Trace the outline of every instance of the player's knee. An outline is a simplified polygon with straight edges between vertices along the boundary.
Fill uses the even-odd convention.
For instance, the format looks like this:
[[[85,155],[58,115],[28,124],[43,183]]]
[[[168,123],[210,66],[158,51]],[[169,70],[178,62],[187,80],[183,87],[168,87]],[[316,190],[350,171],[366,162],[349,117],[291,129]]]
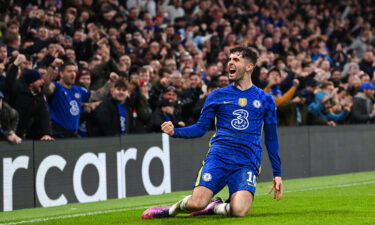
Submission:
[[[231,207],[231,216],[236,217],[244,217],[248,215],[249,209],[247,208]]]
[[[205,201],[200,199],[190,199],[188,204],[188,208],[191,210],[196,211],[204,209],[208,204],[209,203]]]

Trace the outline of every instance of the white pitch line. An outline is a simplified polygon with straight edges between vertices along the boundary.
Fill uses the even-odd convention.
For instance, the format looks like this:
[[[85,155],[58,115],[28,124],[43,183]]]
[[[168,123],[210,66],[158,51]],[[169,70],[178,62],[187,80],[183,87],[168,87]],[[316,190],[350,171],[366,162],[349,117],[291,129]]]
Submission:
[[[286,193],[301,192],[315,190],[326,189],[340,187],[345,187],[356,186],[370,184],[375,183],[375,181],[365,181],[367,182],[353,183],[338,185],[334,185],[319,187],[309,188],[303,189],[299,189],[288,191],[284,191],[284,193]]]
[[[31,223],[38,222],[50,221],[51,220],[66,219],[80,217],[96,215],[103,214],[119,212],[131,211],[132,210],[144,209],[149,207],[152,205],[148,206],[132,208],[121,209],[109,210],[98,211],[85,213],[81,213],[77,214],[60,216],[43,218],[13,222],[5,223],[0,225],[14,225]],[[353,183],[338,185],[325,186],[313,188],[300,189],[288,191],[283,191],[286,193],[301,192],[306,191],[317,190],[333,188],[337,188],[354,186],[358,186],[362,185],[375,183],[375,181],[366,181],[368,182]],[[259,196],[264,195],[268,195],[266,194],[256,194]]]
[[[119,209],[113,210],[109,210],[99,211],[84,213],[69,215],[60,216],[54,217],[40,218],[38,219],[26,220],[1,224],[0,225],[13,225],[30,223],[37,222],[42,222],[51,220],[64,219],[79,217],[95,215],[102,214],[112,213],[117,212],[121,212],[135,210],[147,208],[148,207],[137,207],[135,208]]]

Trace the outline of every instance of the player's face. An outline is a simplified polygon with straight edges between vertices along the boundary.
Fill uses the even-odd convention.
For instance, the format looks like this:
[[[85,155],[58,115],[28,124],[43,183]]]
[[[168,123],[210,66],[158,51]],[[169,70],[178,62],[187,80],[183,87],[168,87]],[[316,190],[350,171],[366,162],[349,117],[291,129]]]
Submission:
[[[62,72],[61,77],[63,82],[68,85],[73,85],[75,81],[77,67],[73,65],[68,65],[70,66],[66,66]]]
[[[229,80],[236,82],[238,82],[242,80],[245,75],[246,72],[248,72],[246,68],[249,62],[243,58],[242,53],[238,52],[236,52],[231,54],[230,53],[228,65],[229,75]]]

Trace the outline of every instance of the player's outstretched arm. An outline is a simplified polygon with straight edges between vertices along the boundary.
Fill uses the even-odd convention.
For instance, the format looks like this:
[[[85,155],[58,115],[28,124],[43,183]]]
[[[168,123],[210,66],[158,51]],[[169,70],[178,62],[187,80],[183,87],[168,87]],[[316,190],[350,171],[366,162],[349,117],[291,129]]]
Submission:
[[[165,122],[161,125],[161,129],[162,131],[170,136],[173,136],[174,134],[174,126],[172,122],[170,121],[166,122]]]
[[[273,184],[268,193],[271,194],[273,191],[274,193],[274,199],[279,200],[281,200],[283,193],[283,187],[282,178],[278,176],[277,176],[273,178]]]

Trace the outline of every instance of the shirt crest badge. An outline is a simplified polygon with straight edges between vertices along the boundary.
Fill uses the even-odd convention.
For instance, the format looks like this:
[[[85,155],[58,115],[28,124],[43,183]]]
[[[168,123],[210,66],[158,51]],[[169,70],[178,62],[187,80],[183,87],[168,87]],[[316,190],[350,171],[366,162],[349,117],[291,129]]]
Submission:
[[[208,182],[212,180],[212,175],[210,173],[207,173],[203,174],[203,180],[206,182]]]
[[[76,99],[78,99],[82,96],[78,93],[75,93],[74,95]]]
[[[258,100],[254,100],[253,102],[253,106],[256,108],[260,108],[261,106],[261,102]]]
[[[247,105],[247,99],[245,98],[239,98],[238,103],[241,107],[243,107]]]

